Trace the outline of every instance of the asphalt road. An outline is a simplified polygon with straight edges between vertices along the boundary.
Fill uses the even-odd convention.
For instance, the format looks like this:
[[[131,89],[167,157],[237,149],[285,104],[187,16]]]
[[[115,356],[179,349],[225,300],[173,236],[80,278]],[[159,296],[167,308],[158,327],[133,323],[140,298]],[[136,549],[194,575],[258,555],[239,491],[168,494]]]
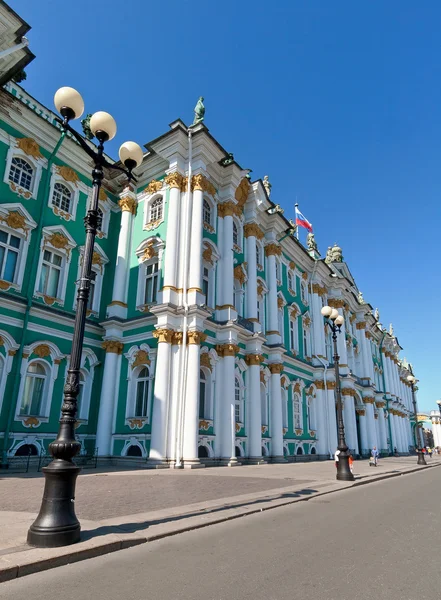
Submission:
[[[437,468],[332,494],[294,505],[180,535],[123,551],[0,584],[0,599],[5,600],[45,600],[56,597],[66,600],[200,600],[305,600],[437,600],[441,597],[440,526],[441,469]]]

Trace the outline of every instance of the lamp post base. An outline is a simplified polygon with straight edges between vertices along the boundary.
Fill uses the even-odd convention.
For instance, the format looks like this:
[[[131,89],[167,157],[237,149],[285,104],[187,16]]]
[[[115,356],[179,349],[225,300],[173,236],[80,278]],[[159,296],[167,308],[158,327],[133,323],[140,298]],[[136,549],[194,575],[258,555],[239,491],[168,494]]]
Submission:
[[[349,455],[345,452],[341,451],[338,457],[339,459],[337,463],[337,472],[336,479],[344,481],[354,481],[354,476],[350,469],[349,464]]]
[[[427,465],[426,460],[425,462],[424,454],[421,449],[417,449],[417,453],[418,457],[417,464],[420,465]]]
[[[75,485],[77,477],[81,469],[69,461],[55,459],[47,467],[43,468],[45,479],[44,493],[40,511],[37,518],[28,531],[27,541],[29,545],[42,548],[50,548],[70,545],[80,541],[81,526],[76,516],[74,507]]]

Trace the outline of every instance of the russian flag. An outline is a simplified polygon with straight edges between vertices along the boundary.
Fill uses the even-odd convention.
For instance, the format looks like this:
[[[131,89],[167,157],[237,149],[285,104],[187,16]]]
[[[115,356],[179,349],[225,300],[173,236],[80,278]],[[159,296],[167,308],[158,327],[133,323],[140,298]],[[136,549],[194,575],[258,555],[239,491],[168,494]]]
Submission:
[[[313,231],[312,225],[309,222],[299,210],[295,206],[295,215],[296,219],[295,221],[296,225],[304,228],[311,232]]]

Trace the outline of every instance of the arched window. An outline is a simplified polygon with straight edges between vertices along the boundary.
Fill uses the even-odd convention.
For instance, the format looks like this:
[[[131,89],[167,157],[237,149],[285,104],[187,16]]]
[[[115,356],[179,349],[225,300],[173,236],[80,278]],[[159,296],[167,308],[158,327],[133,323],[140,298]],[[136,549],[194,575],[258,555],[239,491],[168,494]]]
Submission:
[[[21,242],[20,238],[12,234],[0,230],[0,279],[14,283],[16,278],[16,274]]]
[[[9,180],[27,190],[31,190],[32,184],[32,180],[34,171],[30,164],[22,158],[15,157],[12,158],[10,170],[9,175]]]
[[[84,375],[81,371],[79,377],[79,392],[77,398],[77,407],[76,418],[78,419],[80,418],[82,405],[84,398],[85,383],[85,379]]]
[[[280,335],[282,339],[282,344],[284,341],[284,309],[283,307],[278,310],[278,328]]]
[[[129,457],[142,457],[142,453],[141,448],[137,445],[133,445],[133,444],[129,446],[126,452],[126,456]]]
[[[200,445],[198,448],[198,458],[209,458],[209,454],[208,450],[206,446]]]
[[[154,200],[153,201],[150,206],[149,217],[149,222],[153,222],[161,220],[163,216],[163,199],[161,195]]]
[[[15,456],[38,456],[39,453],[37,447],[33,444],[22,444],[17,450],[14,455]]]
[[[301,403],[301,399],[299,394],[295,393],[293,397],[293,415],[294,429],[303,430],[302,417]]]
[[[61,210],[65,212],[69,213],[71,209],[71,204],[72,194],[68,187],[67,187],[61,183],[55,183],[53,193],[52,200],[52,204],[57,207]]]
[[[238,246],[239,246],[239,243],[238,230],[237,224],[234,220],[233,222],[233,245]]]
[[[204,199],[203,204],[203,223],[211,226],[211,207],[209,203],[206,199]]]
[[[284,428],[288,428],[288,406],[287,395],[286,391],[283,387],[281,390],[282,406],[283,422],[283,426]]]
[[[265,386],[262,382],[260,386],[261,398],[261,424],[264,425],[268,425],[268,412],[267,399],[266,388]]]
[[[297,449],[297,450],[296,454],[299,455],[303,455],[303,450],[301,446],[300,445]]]
[[[306,305],[308,304],[307,289],[306,284],[303,280],[301,283],[300,289],[301,287],[301,299],[303,304]]]
[[[298,319],[293,316],[291,316],[289,322],[290,347],[291,352],[293,353],[297,353],[298,351],[298,324],[297,320]]]
[[[293,275],[291,271],[289,270],[288,269],[287,277],[288,289],[292,291],[294,291],[293,282]]]
[[[101,208],[98,208],[97,211],[98,215],[97,230],[99,231],[103,231],[104,215],[103,210],[102,212]]]
[[[45,366],[41,363],[37,362],[33,362],[28,367],[25,380],[23,396],[22,397],[20,411],[20,415],[28,415],[37,416],[41,415],[44,395],[44,390],[47,377],[47,371]]]
[[[309,329],[304,326],[303,327],[303,356],[308,358],[310,349],[309,346]]]
[[[235,380],[235,421],[238,422],[242,422],[243,413],[242,408],[242,393],[241,388],[240,381],[238,377],[236,377]]]
[[[148,367],[143,367],[139,372],[136,381],[135,415],[134,413],[134,417],[147,417],[149,393],[149,384],[150,380]]]
[[[276,276],[277,281],[281,281],[281,268],[279,260],[276,258],[275,262]]]
[[[203,369],[200,369],[199,390],[199,418],[202,419],[208,418],[207,417],[206,413],[207,411],[208,391],[207,378],[205,373]]]

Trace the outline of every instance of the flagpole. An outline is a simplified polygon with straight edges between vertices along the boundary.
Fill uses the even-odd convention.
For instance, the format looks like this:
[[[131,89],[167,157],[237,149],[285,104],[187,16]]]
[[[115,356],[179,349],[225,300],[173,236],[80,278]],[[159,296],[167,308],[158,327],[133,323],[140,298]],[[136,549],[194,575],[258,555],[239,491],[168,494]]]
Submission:
[[[298,207],[298,203],[296,201],[295,206],[295,219],[296,221]],[[299,239],[299,227],[297,224],[296,229],[296,237],[298,241]]]

